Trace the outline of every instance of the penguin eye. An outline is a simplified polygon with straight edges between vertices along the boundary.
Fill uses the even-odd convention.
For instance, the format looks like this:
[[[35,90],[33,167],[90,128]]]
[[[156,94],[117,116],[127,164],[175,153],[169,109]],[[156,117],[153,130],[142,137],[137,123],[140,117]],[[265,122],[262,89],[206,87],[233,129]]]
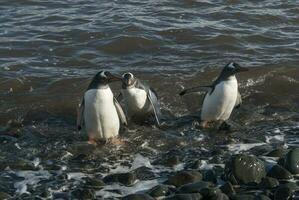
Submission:
[[[123,78],[128,79],[132,78],[130,77],[132,76],[128,73],[127,73],[123,75]]]
[[[100,74],[100,77],[105,78],[107,78],[107,74],[108,75],[106,71],[102,71]]]
[[[236,68],[235,65],[234,61],[233,63],[232,61],[228,66],[229,68],[234,69]]]

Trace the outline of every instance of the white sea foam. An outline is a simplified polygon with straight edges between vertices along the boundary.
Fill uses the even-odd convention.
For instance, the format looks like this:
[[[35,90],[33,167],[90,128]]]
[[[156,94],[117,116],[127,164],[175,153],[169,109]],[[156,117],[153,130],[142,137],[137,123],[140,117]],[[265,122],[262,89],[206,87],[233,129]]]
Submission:
[[[255,147],[264,145],[267,143],[250,143],[246,144],[242,143],[237,143],[239,144],[230,144],[225,146],[227,147],[229,151],[234,152],[232,153],[237,154],[243,151],[247,151]]]
[[[284,142],[285,140],[285,139],[284,135],[275,135],[273,136],[265,136],[266,142],[267,143],[280,142]]]
[[[15,172],[15,174],[16,176],[24,178],[24,180],[14,183],[14,187],[16,188],[16,193],[21,194],[25,193],[29,193],[27,190],[27,186],[30,185],[34,187],[38,183],[42,180],[45,179],[49,179],[51,175],[50,174],[48,171],[42,170],[38,170],[40,171],[19,171]]]
[[[119,184],[115,183],[115,184],[105,186],[104,188],[99,191],[96,192],[96,196],[101,196],[102,198],[115,197],[120,197],[124,196],[138,192],[144,191],[152,188],[159,184],[160,182],[164,181],[164,179],[162,180],[155,179],[153,180],[139,181],[135,184],[134,185],[129,187],[123,186]],[[114,191],[115,190],[119,191],[119,193],[116,193],[110,191]]]
[[[82,178],[87,177],[88,177],[88,175],[84,173],[78,172],[69,172],[71,173],[67,173],[67,179],[70,180],[72,179],[78,181],[82,181]]]

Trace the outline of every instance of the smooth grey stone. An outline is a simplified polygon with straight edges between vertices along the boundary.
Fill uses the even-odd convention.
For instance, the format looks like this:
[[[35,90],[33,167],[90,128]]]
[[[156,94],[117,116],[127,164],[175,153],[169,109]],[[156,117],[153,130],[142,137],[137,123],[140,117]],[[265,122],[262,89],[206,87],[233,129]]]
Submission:
[[[225,168],[225,173],[228,179],[233,177],[231,175],[241,184],[252,184],[252,183],[256,184],[260,183],[262,178],[265,177],[266,174],[264,162],[259,159],[255,156],[251,156],[243,154],[237,154],[239,155],[232,156],[230,160],[226,163]]]
[[[260,195],[246,194],[237,194],[231,197],[232,200],[271,200],[270,198],[264,195]]]
[[[220,188],[222,191],[224,193],[228,195],[232,195],[236,193],[234,188],[232,184],[230,182],[226,182],[225,184],[220,187]]]
[[[229,200],[229,198],[226,194],[222,193],[221,193],[217,194],[217,195],[210,198],[212,200]]]
[[[149,190],[149,192],[148,192],[150,196],[155,197],[166,196],[168,195],[170,191],[168,186],[164,185],[158,185]]]
[[[131,194],[129,195],[128,195],[122,198],[122,200],[155,200],[155,199],[147,194]]]
[[[191,194],[177,194],[173,196],[165,198],[165,200],[202,200],[203,198],[201,194],[199,193],[193,193]]]
[[[173,186],[179,187],[188,183],[192,183],[193,182],[202,180],[202,174],[200,172],[196,171],[181,171],[183,172],[178,172],[178,173],[172,176],[170,176],[166,182],[166,184],[171,185],[175,185]]]
[[[281,148],[277,148],[279,149],[275,149],[266,154],[266,156],[273,157],[280,157],[278,158],[285,156],[287,152],[287,149]]]
[[[278,179],[279,180],[285,180],[292,179],[293,177],[291,173],[283,167],[279,165],[274,165],[267,174],[267,176]]]
[[[299,148],[295,148],[295,149],[290,150],[287,154],[285,158],[285,162],[284,164],[285,168],[291,172],[293,174],[299,174]]]
[[[264,178],[263,178],[259,185],[261,187],[266,188],[270,188],[268,189],[274,188],[278,186],[279,186],[279,181],[275,178],[270,177],[266,177]]]
[[[135,174],[133,173],[127,172],[129,173],[123,173],[107,175],[108,176],[104,177],[103,181],[106,183],[110,183],[117,182],[122,183],[122,184],[127,186],[131,185],[135,182],[136,178]]]
[[[292,192],[290,188],[286,187],[279,187],[275,192],[274,196],[274,200],[287,200],[291,198],[292,194]]]
[[[179,188],[179,193],[200,193],[201,189],[205,188],[209,188],[214,186],[214,184],[209,182],[200,181],[196,182],[187,184],[184,185]]]
[[[216,187],[212,187],[208,188],[204,188],[200,190],[200,192],[205,199],[212,199],[210,198],[215,197],[219,194],[222,193],[220,189]]]
[[[92,189],[87,189],[79,188],[81,189],[77,189],[72,192],[72,199],[94,199],[95,195],[95,191]]]
[[[11,196],[8,194],[4,192],[0,192],[0,199],[6,200],[7,199],[11,199]]]

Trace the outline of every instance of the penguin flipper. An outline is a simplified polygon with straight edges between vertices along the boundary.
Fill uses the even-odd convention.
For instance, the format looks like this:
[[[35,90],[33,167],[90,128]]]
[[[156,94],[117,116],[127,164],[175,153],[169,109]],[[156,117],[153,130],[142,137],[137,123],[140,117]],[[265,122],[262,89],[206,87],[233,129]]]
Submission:
[[[82,128],[84,119],[83,115],[84,111],[84,102],[85,104],[84,96],[79,106],[77,113],[77,121],[76,126],[77,124],[77,129],[80,131]]]
[[[116,98],[117,101],[119,102],[123,101],[124,98],[123,97],[122,93],[120,92]]]
[[[127,121],[126,116],[121,106],[117,100],[118,99],[114,98],[114,104],[118,114],[118,116],[120,120],[121,124],[125,125],[126,126],[128,125]]]
[[[235,108],[240,108],[241,104],[242,104],[242,100],[240,92],[238,91],[237,97],[235,105],[234,109]]]
[[[186,94],[191,93],[202,91],[204,88],[208,88],[209,89],[215,87],[213,86],[194,86],[196,87],[189,88],[184,90],[179,93],[180,96],[182,96]]]
[[[155,116],[156,121],[158,126],[161,124],[160,119],[162,118],[162,114],[160,108],[157,97],[153,91],[151,90],[149,90],[147,94],[149,100],[153,108]]]

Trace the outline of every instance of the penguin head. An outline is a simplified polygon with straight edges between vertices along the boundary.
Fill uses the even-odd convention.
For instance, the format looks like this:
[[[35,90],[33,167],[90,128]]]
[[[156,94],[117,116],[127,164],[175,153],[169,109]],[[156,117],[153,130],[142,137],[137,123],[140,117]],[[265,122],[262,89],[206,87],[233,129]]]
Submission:
[[[129,72],[125,73],[122,75],[123,88],[126,88],[134,85],[136,81],[136,80],[133,74]]]
[[[230,76],[243,71],[248,71],[248,68],[242,67],[238,64],[234,62],[229,62],[224,68],[222,71],[222,74],[226,76]]]
[[[121,79],[122,78],[116,75],[113,75],[113,74],[107,71],[101,71],[97,73],[94,77],[92,81],[93,84],[98,85],[106,85],[110,83],[111,82],[116,81],[120,81]]]

